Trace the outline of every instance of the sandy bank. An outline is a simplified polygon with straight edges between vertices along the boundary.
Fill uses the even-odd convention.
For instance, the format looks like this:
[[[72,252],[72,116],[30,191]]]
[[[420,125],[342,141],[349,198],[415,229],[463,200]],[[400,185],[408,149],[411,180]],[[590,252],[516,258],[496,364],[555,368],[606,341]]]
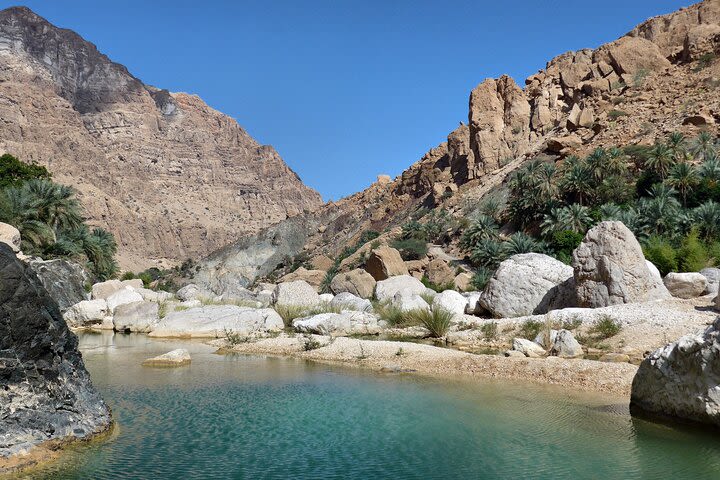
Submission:
[[[627,363],[611,363],[586,360],[574,360],[552,357],[541,359],[505,357],[490,355],[478,355],[445,348],[406,342],[363,340],[341,337],[336,338],[313,336],[322,346],[309,352],[304,350],[305,338],[301,336],[281,336],[228,347],[223,339],[211,343],[222,348],[219,352],[289,356],[328,363],[336,363],[379,371],[416,373],[444,378],[502,378],[577,389],[629,396],[631,383],[637,367]]]

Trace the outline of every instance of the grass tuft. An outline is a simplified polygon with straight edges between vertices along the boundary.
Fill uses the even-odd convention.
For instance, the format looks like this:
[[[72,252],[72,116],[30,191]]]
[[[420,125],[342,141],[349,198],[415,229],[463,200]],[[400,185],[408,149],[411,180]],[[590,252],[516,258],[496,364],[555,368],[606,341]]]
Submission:
[[[447,332],[450,326],[453,315],[452,313],[441,308],[435,308],[430,310],[424,309],[417,309],[408,311],[405,314],[410,321],[421,325],[428,329],[433,337],[438,338],[443,337]]]

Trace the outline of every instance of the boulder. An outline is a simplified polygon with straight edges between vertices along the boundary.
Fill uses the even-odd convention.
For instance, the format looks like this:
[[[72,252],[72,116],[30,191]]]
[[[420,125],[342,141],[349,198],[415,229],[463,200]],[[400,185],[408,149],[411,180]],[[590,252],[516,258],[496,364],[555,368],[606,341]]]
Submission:
[[[324,294],[320,294],[319,297],[320,302],[325,303],[329,303],[334,299],[334,295],[329,293],[322,293]]]
[[[421,281],[408,275],[400,275],[377,282],[375,289],[375,296],[378,301],[383,301],[392,299],[397,293],[402,292],[407,295],[420,295],[426,293],[426,288]]]
[[[29,265],[18,260],[12,247],[0,242],[0,459],[17,459],[19,465],[34,458],[26,455],[34,446],[50,441],[62,441],[72,439],[86,439],[107,429],[111,423],[110,411],[93,385],[78,347],[78,339],[68,328],[56,303],[48,293]]]
[[[313,286],[317,291],[321,287],[327,271],[319,270],[308,270],[303,267],[301,267],[296,270],[280,278],[280,282],[304,281]]]
[[[18,253],[21,249],[21,235],[19,230],[13,226],[9,224],[0,222],[0,242],[4,243],[8,245],[12,248],[13,252]]]
[[[129,287],[124,287],[111,295],[107,298],[107,302],[108,308],[110,312],[114,313],[118,306],[130,303],[139,302],[143,302],[143,297],[137,292],[133,289]]]
[[[275,288],[272,295],[271,302],[274,305],[314,306],[321,302],[318,294],[314,287],[301,279],[296,281],[279,283]]]
[[[631,392],[631,413],[646,413],[700,422],[720,427],[720,396],[717,389],[720,384],[720,371],[717,367],[720,363],[720,318],[702,334],[689,334],[655,351],[642,361],[633,380]]]
[[[463,315],[467,306],[467,299],[461,294],[453,290],[446,290],[438,294],[433,298],[432,305],[433,309],[438,308],[445,310],[456,315]]]
[[[641,302],[671,297],[663,284],[651,272],[643,255],[640,245],[633,234],[621,221],[604,221],[590,229],[580,245],[573,253],[574,278],[578,304],[582,307],[596,308],[625,303]]]
[[[122,285],[133,288],[134,289],[140,289],[144,288],[144,284],[142,279],[136,278],[134,279],[130,279],[121,281]]]
[[[700,273],[693,272],[683,273],[670,272],[665,277],[663,281],[665,286],[673,297],[687,299],[694,298],[702,296],[708,285],[708,282],[705,276]]]
[[[384,280],[390,277],[402,275],[408,275],[409,273],[402,259],[398,250],[387,246],[382,246],[372,250],[365,264],[365,270],[377,281]]]
[[[559,261],[544,254],[529,253],[514,255],[500,263],[499,267],[486,286],[480,299],[480,305],[497,318],[507,318],[546,313],[551,310],[574,306],[573,269]]]
[[[174,297],[170,292],[162,291],[156,291],[149,289],[143,288],[134,289],[143,297],[145,301],[157,302],[160,303],[165,302],[170,300]]]
[[[127,333],[131,332],[140,333],[150,333],[159,321],[159,303],[143,301],[136,302],[121,304],[116,307],[113,317],[113,325],[115,331]]]
[[[662,276],[660,272],[656,266],[651,262],[648,260],[646,260],[646,264],[652,278],[655,282],[662,281]]]
[[[716,268],[706,268],[700,271],[700,272],[706,279],[708,283],[706,288],[703,294],[706,295],[713,294],[717,294],[719,290],[720,280],[720,269]]]
[[[464,294],[464,296],[466,299],[466,304],[465,313],[469,315],[476,315],[481,313],[485,310],[480,303],[480,299],[482,295],[481,292],[469,292]]]
[[[345,311],[339,314],[333,313],[326,313],[304,318],[293,320],[293,326],[297,332],[304,333],[339,336],[352,335],[373,335],[380,332],[377,317],[372,314],[366,312],[352,311]]]
[[[425,275],[429,282],[436,285],[445,285],[453,282],[455,277],[455,271],[449,266],[447,262],[439,258],[435,258],[429,262],[425,270]]]
[[[64,259],[44,260],[36,260],[34,259],[29,261],[30,266],[36,274],[46,290],[57,303],[61,311],[64,312],[73,305],[88,298],[84,287],[89,281],[89,277],[83,268],[78,264]]]
[[[186,349],[176,349],[167,353],[145,360],[142,364],[143,366],[158,367],[178,367],[188,365],[191,363],[191,357],[189,353]]]
[[[107,302],[102,299],[96,300],[83,300],[70,307],[62,316],[70,327],[82,327],[91,325],[100,324],[108,314]]]
[[[118,291],[125,288],[121,281],[115,279],[111,279],[106,281],[97,283],[92,286],[91,293],[92,299],[106,299]]]
[[[320,270],[324,272],[328,271],[333,267],[334,263],[330,258],[324,255],[318,255],[312,258],[311,258],[309,262],[313,270]]]
[[[652,42],[644,38],[626,36],[600,48],[598,53],[601,55],[605,52],[608,54],[610,63],[618,74],[627,74],[631,76],[643,72],[647,72],[660,71],[670,67],[670,63],[657,46]]]
[[[514,350],[523,353],[526,357],[537,358],[546,356],[547,353],[545,349],[536,343],[532,341],[526,339],[520,338],[514,338],[512,342],[512,350]]]
[[[426,309],[430,308],[429,304],[420,295],[414,294],[408,294],[404,292],[398,292],[393,298],[391,304],[402,311],[405,312],[413,310]]]
[[[268,308],[260,309],[230,305],[210,305],[181,311],[171,312],[159,321],[149,336],[157,337],[223,338],[229,332],[242,335],[263,334],[282,331],[284,324],[282,319],[276,311]]]
[[[371,312],[373,308],[372,304],[369,300],[358,297],[348,292],[342,292],[335,296],[330,303],[331,307],[339,308],[343,310],[350,310]]]
[[[362,269],[355,269],[345,273],[341,273],[336,275],[331,282],[330,288],[335,295],[343,292],[347,292],[362,298],[371,298],[375,289],[376,281],[368,272]]]
[[[563,329],[558,331],[552,343],[552,346],[550,350],[550,354],[555,356],[567,358],[574,358],[583,356],[584,354],[582,347],[570,331]]]
[[[185,301],[198,299],[201,294],[200,288],[194,284],[188,284],[183,287],[176,292],[176,297],[181,301]]]
[[[469,291],[472,287],[471,283],[472,281],[472,275],[466,272],[460,272],[453,280],[453,284],[455,288],[459,291],[464,292]]]

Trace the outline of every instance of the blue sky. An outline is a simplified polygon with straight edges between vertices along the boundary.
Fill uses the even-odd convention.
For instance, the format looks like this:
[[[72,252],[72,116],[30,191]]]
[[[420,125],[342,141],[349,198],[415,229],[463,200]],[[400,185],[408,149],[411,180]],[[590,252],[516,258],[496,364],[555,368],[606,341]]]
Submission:
[[[462,121],[466,121],[469,91],[484,79],[507,73],[521,83],[554,56],[565,51],[597,46],[619,37],[644,19],[692,4],[692,0],[606,0],[598,2],[518,0],[492,1],[449,0],[441,1],[406,0],[230,1],[129,0],[108,2],[94,0],[30,1],[23,3],[58,26],[73,29],[144,82],[158,87],[198,94],[213,107],[233,117],[259,142],[273,145],[304,182],[318,190],[325,199],[337,199],[369,186],[379,173],[397,175],[444,139]],[[0,8],[18,4],[0,1]]]

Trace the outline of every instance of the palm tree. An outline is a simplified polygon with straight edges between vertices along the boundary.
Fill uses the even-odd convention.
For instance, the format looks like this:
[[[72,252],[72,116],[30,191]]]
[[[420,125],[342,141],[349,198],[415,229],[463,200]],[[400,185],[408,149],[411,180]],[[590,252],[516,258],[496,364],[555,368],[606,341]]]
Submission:
[[[584,233],[593,222],[592,218],[590,214],[590,209],[580,204],[572,204],[563,208],[563,212],[561,216],[564,222],[563,229],[566,230],[571,230],[580,233]]]
[[[117,251],[117,245],[113,235],[101,228],[96,228],[91,231],[84,224],[74,230],[66,231],[58,238],[58,242],[52,247],[56,254],[77,256],[83,255],[87,258],[90,269],[101,281],[112,277],[117,273],[118,267],[114,258]]]
[[[679,201],[674,196],[676,191],[670,187],[663,184],[656,184],[650,190],[651,198],[644,198],[639,201],[639,213],[644,216],[651,232],[659,234],[668,233],[672,233],[678,229],[679,219],[681,208]]]
[[[609,221],[613,220],[616,221],[620,220],[623,211],[622,211],[621,207],[616,204],[612,203],[607,203],[600,206],[599,210],[600,212],[600,216],[603,221]]]
[[[461,246],[467,250],[474,250],[482,240],[496,239],[498,235],[498,226],[492,217],[485,215],[480,215],[466,230],[463,234],[461,240]]]
[[[667,142],[667,146],[670,150],[675,158],[679,159],[683,157],[686,151],[686,140],[683,134],[679,132],[674,132],[669,135]]]
[[[82,223],[81,210],[80,206],[75,196],[74,190],[70,187],[58,184],[46,179],[35,179],[26,182],[22,187],[28,194],[36,199],[37,214],[38,218],[56,230],[61,229],[71,229],[76,228]]]
[[[489,239],[480,241],[471,255],[471,259],[474,264],[491,269],[495,269],[499,263],[508,258],[504,244],[496,240]]]
[[[707,239],[712,239],[717,238],[718,233],[720,233],[720,204],[710,200],[694,209],[692,214],[694,220],[699,226],[703,235]]]
[[[690,151],[694,154],[696,158],[706,159],[716,154],[715,141],[714,137],[707,131],[703,131],[693,140]]]
[[[627,157],[623,151],[616,147],[608,149],[606,156],[605,170],[607,175],[618,176],[622,176],[626,174],[627,170]]]
[[[688,163],[682,162],[674,165],[670,171],[667,181],[668,185],[676,189],[680,194],[683,201],[683,206],[686,206],[688,193],[699,183],[700,178],[695,167]]]
[[[582,161],[578,160],[565,165],[563,176],[561,180],[561,188],[564,193],[570,195],[578,201],[582,205],[584,200],[588,197],[592,187],[592,175],[586,164]]]
[[[602,148],[597,148],[588,156],[585,162],[592,178],[599,183],[603,179],[606,172],[606,168],[608,153]]]
[[[20,231],[24,250],[29,253],[37,253],[44,247],[55,242],[55,233],[51,227],[38,218],[38,201],[27,190],[21,187],[10,187],[3,190],[0,196],[0,221],[13,225]]]
[[[675,158],[673,152],[667,145],[657,143],[650,151],[645,161],[645,167],[653,171],[659,175],[664,181],[668,172],[675,162]]]
[[[540,242],[528,235],[522,232],[516,232],[510,236],[504,245],[506,256],[525,253],[540,252],[545,251],[545,246]]]
[[[700,174],[711,186],[715,186],[720,180],[720,161],[716,155],[709,155],[703,162],[700,167]]]

